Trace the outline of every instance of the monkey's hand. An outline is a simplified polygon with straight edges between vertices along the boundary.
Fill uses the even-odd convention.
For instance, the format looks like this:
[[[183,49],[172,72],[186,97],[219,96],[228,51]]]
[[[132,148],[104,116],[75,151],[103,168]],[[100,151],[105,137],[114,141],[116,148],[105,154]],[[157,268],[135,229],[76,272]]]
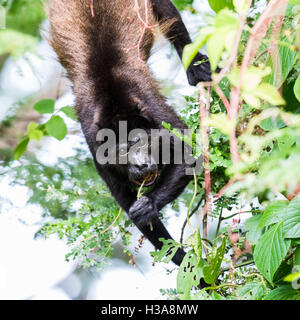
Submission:
[[[203,54],[198,53],[191,63],[187,71],[187,75],[189,84],[195,86],[200,82],[206,82],[211,81],[211,69],[210,64],[206,55],[201,55]]]
[[[138,226],[144,226],[150,224],[150,223],[153,219],[158,217],[158,211],[152,199],[146,196],[142,196],[140,199],[135,201],[130,208],[128,214],[131,220]]]

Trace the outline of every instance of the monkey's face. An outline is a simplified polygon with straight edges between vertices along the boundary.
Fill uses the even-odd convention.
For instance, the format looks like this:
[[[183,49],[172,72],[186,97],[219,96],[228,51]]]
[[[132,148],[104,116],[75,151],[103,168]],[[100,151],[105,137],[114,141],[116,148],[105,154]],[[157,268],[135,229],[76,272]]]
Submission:
[[[148,136],[138,135],[128,143],[118,144],[118,153],[119,159],[122,164],[126,162],[125,169],[128,176],[129,181],[133,183],[138,185],[149,186],[155,182],[158,177],[159,168],[157,163],[156,163],[151,155],[151,146],[149,142]]]

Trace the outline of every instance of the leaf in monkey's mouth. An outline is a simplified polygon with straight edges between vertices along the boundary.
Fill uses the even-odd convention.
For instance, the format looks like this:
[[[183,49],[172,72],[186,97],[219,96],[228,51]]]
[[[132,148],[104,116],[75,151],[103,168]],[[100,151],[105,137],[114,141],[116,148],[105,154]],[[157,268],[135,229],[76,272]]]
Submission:
[[[132,181],[138,185],[149,186],[153,184],[157,178],[158,176],[158,172],[156,169],[156,171],[149,173],[147,173],[144,175]]]

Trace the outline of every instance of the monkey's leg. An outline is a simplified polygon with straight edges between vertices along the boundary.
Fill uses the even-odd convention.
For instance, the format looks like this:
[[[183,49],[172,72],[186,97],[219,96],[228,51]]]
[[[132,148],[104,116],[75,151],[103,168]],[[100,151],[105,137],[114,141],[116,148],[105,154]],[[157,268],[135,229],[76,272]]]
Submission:
[[[170,0],[150,0],[153,6],[153,11],[158,21],[162,23],[169,20],[174,20],[174,22],[166,34],[167,38],[173,43],[178,54],[181,59],[182,59],[183,50],[186,45],[191,43],[191,39],[179,13],[175,7]],[[211,73],[210,64],[208,61],[208,57],[199,53],[198,53],[188,68],[187,73],[188,80],[191,85],[195,85],[201,81],[211,81]],[[202,61],[202,63],[195,65],[196,61]]]

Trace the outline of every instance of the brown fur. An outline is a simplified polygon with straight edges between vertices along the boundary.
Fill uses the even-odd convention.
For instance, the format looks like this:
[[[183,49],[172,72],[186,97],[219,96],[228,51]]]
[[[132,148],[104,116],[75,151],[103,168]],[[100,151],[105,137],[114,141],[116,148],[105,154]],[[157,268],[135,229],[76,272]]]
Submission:
[[[113,74],[117,77],[132,77],[125,72],[130,69],[130,73],[135,70],[138,73],[142,72],[143,76],[146,76],[150,82],[151,76],[145,62],[149,55],[153,43],[154,29],[147,29],[143,38],[140,49],[138,46],[141,37],[144,31],[136,11],[134,0],[125,0],[126,12],[122,4],[122,0],[94,0],[94,9],[95,17],[92,16],[90,0],[51,0],[49,6],[49,11],[51,43],[59,58],[61,63],[66,69],[74,85],[75,94],[84,89],[87,95],[95,94],[95,77],[91,70],[95,65],[95,70],[98,63],[102,64],[102,74],[95,75],[100,78],[106,77],[104,70]],[[151,7],[147,1],[148,7],[149,24],[154,25],[156,24]],[[143,19],[145,19],[145,11],[144,0],[139,0],[140,10]],[[140,53],[143,60],[137,58]],[[86,83],[85,88],[81,88],[83,83]],[[114,56],[115,60],[111,61]]]
[[[145,3],[147,3],[148,21],[152,28],[145,29],[138,16],[135,5],[136,0],[94,0],[94,18],[91,9],[91,0],[50,0],[49,7],[49,12],[51,43],[74,86],[73,90],[76,97],[76,108],[89,145],[93,144],[95,135],[90,133],[106,126],[114,119],[128,120],[132,115],[138,113],[148,118],[153,118],[161,123],[161,117],[166,121],[171,118],[179,120],[174,125],[183,126],[171,107],[166,105],[163,98],[159,93],[159,86],[153,78],[146,61],[149,55],[155,37],[157,21],[156,22],[149,0],[137,0],[140,8],[139,13],[145,21]],[[173,23],[174,19],[164,21],[160,27],[165,31]],[[150,116],[147,112],[148,105],[152,105]],[[123,1],[127,7],[124,11]],[[95,120],[95,114],[100,116]]]
[[[73,84],[73,90],[76,97],[76,107],[82,128],[99,173],[109,188],[114,197],[141,231],[152,243],[157,248],[161,248],[160,238],[171,239],[170,235],[158,218],[158,212],[168,203],[174,200],[184,189],[192,177],[184,175],[187,164],[170,164],[163,167],[155,186],[147,195],[137,200],[137,193],[130,187],[129,170],[133,170],[133,166],[109,165],[101,165],[96,158],[97,151],[101,143],[96,138],[98,131],[104,128],[113,129],[118,136],[119,121],[127,121],[129,131],[136,128],[161,129],[163,120],[174,128],[185,129],[186,125],[181,121],[172,108],[166,104],[165,99],[159,92],[159,86],[154,79],[146,62],[155,37],[157,23],[154,14],[160,22],[160,29],[170,38],[174,38],[174,45],[179,55],[186,44],[190,43],[190,38],[177,10],[169,0],[93,0],[95,8],[91,9],[91,0],[50,0],[49,12],[51,43]],[[198,82],[202,76],[207,77],[207,68],[193,66],[190,73],[192,82]],[[185,254],[181,248],[172,259],[175,263],[180,264]],[[153,227],[153,231],[149,226],[149,221]],[[147,19],[149,26],[144,24]],[[149,17],[144,17],[147,11]]]

